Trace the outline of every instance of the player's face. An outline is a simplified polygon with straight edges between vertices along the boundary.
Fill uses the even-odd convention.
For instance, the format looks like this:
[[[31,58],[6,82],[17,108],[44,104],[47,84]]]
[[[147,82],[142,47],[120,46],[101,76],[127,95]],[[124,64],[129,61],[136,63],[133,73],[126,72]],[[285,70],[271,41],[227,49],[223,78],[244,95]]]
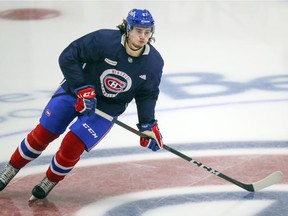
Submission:
[[[141,48],[148,43],[149,39],[152,35],[152,33],[151,28],[134,27],[129,33],[129,40],[131,44],[134,48]]]

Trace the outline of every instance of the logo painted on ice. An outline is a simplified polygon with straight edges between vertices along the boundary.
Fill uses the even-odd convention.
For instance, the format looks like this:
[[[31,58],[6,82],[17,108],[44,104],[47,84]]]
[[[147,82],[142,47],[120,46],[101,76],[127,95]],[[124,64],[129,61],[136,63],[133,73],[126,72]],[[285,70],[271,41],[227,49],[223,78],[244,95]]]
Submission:
[[[131,88],[132,84],[132,79],[124,72],[113,69],[108,69],[104,71],[100,77],[101,87],[103,95],[106,97],[112,98],[117,96],[119,93],[127,91]]]

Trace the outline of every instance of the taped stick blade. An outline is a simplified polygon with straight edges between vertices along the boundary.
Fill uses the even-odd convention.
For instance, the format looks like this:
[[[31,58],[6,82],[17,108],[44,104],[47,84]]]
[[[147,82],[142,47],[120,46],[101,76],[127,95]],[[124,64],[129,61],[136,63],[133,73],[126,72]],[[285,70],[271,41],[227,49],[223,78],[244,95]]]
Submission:
[[[33,195],[31,195],[30,199],[29,197],[29,202],[33,202],[37,200],[37,198]]]
[[[254,190],[255,192],[263,189],[280,182],[284,177],[284,175],[281,171],[277,171],[273,173],[261,180],[257,182],[253,183]]]

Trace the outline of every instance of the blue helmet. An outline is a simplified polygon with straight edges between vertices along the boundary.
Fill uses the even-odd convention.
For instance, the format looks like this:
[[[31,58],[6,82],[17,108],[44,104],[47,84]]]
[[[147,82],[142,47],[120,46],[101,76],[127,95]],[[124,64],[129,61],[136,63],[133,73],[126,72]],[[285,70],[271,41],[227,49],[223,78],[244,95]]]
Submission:
[[[130,10],[126,19],[127,23],[126,33],[127,32],[131,31],[133,27],[151,27],[152,31],[153,34],[154,30],[154,20],[151,14],[148,10],[144,9],[145,10],[137,9],[132,9],[131,12]]]

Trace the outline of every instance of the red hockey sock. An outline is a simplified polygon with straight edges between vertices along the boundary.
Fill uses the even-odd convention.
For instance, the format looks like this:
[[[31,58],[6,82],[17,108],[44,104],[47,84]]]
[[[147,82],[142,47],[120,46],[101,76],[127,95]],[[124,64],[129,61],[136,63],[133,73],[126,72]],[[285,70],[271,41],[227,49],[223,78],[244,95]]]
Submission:
[[[48,145],[51,142],[60,136],[52,133],[46,129],[40,124],[38,124],[27,136],[26,138],[22,140],[22,141],[16,150],[15,150],[10,159],[10,163],[16,168],[19,169],[23,167],[28,163],[38,157],[42,152]]]
[[[59,149],[53,158],[51,164],[48,169],[46,173],[47,178],[52,181],[57,182],[63,179],[73,168],[79,160],[81,155],[84,151],[85,150],[85,146],[83,142],[72,132],[70,130],[64,138]]]

